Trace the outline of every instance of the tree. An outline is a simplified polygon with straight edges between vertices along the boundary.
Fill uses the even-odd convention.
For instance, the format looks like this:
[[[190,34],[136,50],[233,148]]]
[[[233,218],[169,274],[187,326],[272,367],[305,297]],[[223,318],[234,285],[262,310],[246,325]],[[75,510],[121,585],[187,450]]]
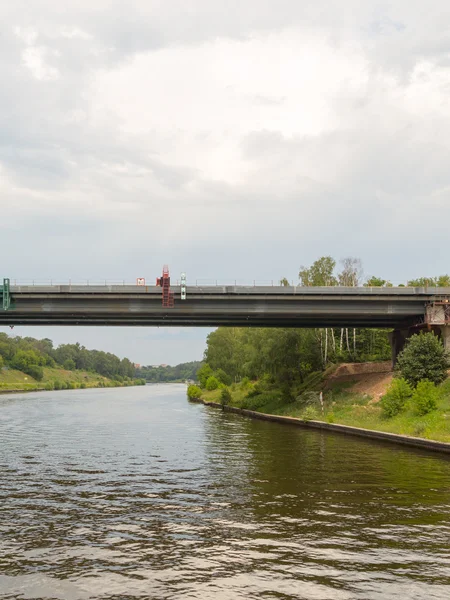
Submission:
[[[282,277],[284,278],[280,279],[280,286],[288,287],[290,285],[288,280],[286,279],[288,278]]]
[[[325,256],[318,259],[308,268],[301,266],[299,273],[300,284],[305,287],[310,286],[332,286],[336,285],[337,281],[333,273],[336,263],[334,259],[329,256]]]
[[[404,349],[399,355],[397,361],[397,368],[405,379],[415,388],[420,381],[427,379],[437,385],[443,381],[447,375],[447,371],[450,367],[450,359],[444,348],[442,343],[433,332],[413,335],[407,342]]]
[[[343,267],[341,272],[338,277],[339,285],[353,287],[360,285],[363,275],[363,271],[361,259],[352,257],[347,257],[340,261]]]
[[[388,281],[384,279],[373,276],[372,275],[364,284],[365,287],[393,287],[391,283]]]
[[[197,378],[200,384],[200,386],[204,388],[209,377],[213,376],[213,371],[209,364],[205,363],[197,372]]]
[[[72,359],[66,359],[64,362],[64,366],[63,364],[64,369],[69,370],[74,370],[76,369],[76,365],[74,360]]]

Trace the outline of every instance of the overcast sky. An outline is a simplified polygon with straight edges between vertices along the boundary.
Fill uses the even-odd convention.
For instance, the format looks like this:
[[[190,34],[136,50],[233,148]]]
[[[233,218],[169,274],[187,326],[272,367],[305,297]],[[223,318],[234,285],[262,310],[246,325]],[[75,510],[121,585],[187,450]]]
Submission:
[[[1,277],[22,280],[135,280],[139,275],[153,281],[167,262],[175,279],[184,270],[190,282],[196,279],[257,281],[296,280],[299,268],[323,255],[360,257],[367,275],[378,275],[399,283],[416,276],[448,273],[450,194],[450,4],[444,0],[357,0],[301,2],[297,0],[65,0],[17,0],[0,4],[0,203]],[[141,363],[174,363],[201,358],[207,330],[157,329],[15,328],[14,334],[51,337],[58,343],[78,340],[88,346],[112,351]]]

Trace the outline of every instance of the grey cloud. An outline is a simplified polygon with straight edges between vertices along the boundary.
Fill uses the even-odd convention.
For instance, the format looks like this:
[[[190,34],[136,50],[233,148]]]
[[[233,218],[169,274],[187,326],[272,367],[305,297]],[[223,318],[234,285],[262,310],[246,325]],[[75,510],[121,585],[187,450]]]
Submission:
[[[400,1],[384,9],[380,2],[351,1],[345,5],[319,0],[311,4],[295,0],[231,2],[224,3],[207,0],[162,2],[73,2],[35,1],[0,7],[0,17],[7,24],[0,37],[0,66],[3,76],[0,104],[0,177],[2,276],[50,279],[132,279],[143,274],[151,281],[166,261],[175,274],[185,270],[190,278],[273,281],[285,276],[295,280],[300,264],[308,264],[324,253],[340,258],[349,254],[363,258],[366,272],[384,276],[396,282],[424,273],[449,271],[445,254],[434,250],[448,246],[448,219],[450,203],[449,117],[438,107],[424,115],[403,114],[401,102],[392,106],[379,73],[393,74],[399,82],[398,95],[405,94],[414,67],[424,59],[447,70],[450,46],[447,3],[429,1],[425,17],[419,3]],[[220,37],[243,39],[292,27],[351,46],[367,60],[368,82],[364,90],[352,93],[343,81],[342,94],[332,104],[339,121],[335,129],[315,136],[284,135],[278,130],[262,129],[243,136],[235,160],[245,167],[237,182],[207,179],[197,170],[162,159],[165,141],[123,131],[120,123],[107,120],[94,126],[90,113],[90,86],[97,73],[131,60],[136,53],[200,43]],[[147,340],[136,341],[131,332],[113,332],[117,336],[68,330],[58,333],[60,342],[85,338],[87,344],[120,352],[123,337],[126,354],[139,362],[172,362],[197,357],[204,338],[195,341],[195,353],[189,354],[189,341],[165,346],[163,355],[146,349]],[[15,26],[37,31],[35,45],[49,48],[48,63],[59,72],[57,80],[37,81],[23,63],[23,51],[32,43],[14,34]],[[272,95],[247,96],[256,108],[283,103],[275,88]],[[75,29],[87,35],[68,36],[63,33]]]

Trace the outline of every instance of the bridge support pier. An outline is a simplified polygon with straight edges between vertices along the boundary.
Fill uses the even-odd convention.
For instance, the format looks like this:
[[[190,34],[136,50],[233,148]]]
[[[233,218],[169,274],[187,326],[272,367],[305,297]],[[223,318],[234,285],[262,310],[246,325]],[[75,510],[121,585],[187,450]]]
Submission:
[[[450,352],[450,325],[445,325],[441,327],[441,338],[445,349]]]
[[[410,329],[398,329],[393,331],[388,334],[391,347],[392,368],[395,369],[399,353],[403,350],[406,341],[410,335]]]

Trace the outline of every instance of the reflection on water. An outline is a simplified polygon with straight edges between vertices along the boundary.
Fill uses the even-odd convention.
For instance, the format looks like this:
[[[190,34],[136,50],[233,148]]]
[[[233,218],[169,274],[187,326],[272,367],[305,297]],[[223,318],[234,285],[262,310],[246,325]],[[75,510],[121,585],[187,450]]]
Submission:
[[[91,598],[114,599],[210,599],[268,598],[289,599],[448,599],[450,595],[450,463],[445,457],[346,437],[246,419],[185,402],[185,386],[171,385],[122,389],[66,391],[0,398],[0,597],[4,599],[33,598],[79,600]]]

